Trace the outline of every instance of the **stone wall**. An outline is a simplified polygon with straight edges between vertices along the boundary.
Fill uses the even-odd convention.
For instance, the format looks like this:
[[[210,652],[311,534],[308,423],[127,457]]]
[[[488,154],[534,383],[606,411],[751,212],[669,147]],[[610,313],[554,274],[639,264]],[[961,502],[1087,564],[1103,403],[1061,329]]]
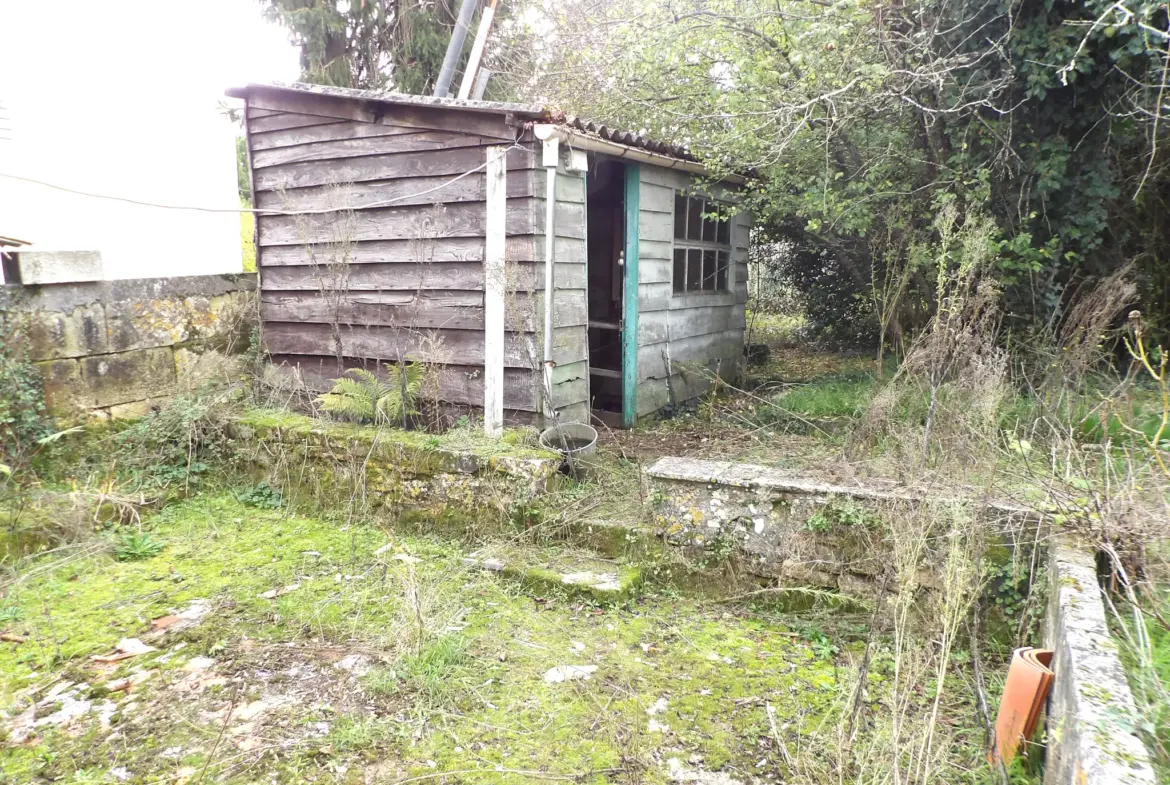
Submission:
[[[1139,721],[1115,642],[1109,631],[1093,553],[1068,539],[1057,539],[1048,549],[1051,589],[1046,619],[1045,646],[1054,650],[1053,667],[1055,677],[1049,701],[1047,725],[1048,744],[1044,785],[1153,785],[1156,781],[1146,750],[1134,730]]]
[[[393,510],[423,510],[438,516],[448,515],[493,518],[482,514],[492,509],[504,514],[546,493],[559,468],[561,456],[541,449],[489,439],[479,440],[457,432],[436,436],[425,433],[317,419],[285,411],[252,410],[243,414],[233,426],[234,451],[239,472],[280,489],[289,502],[336,511],[346,509],[353,497],[359,498],[372,508],[387,507]]]
[[[214,374],[232,374],[235,355],[246,349],[255,320],[255,274],[241,274],[4,286],[0,288],[0,308],[15,312],[25,324],[29,357],[43,372],[47,408],[52,415],[63,421],[139,417],[183,388]]]
[[[929,504],[964,505],[970,514],[993,520],[998,531],[1019,530],[1035,518],[1028,509],[973,494],[968,498],[949,498],[889,481],[871,480],[865,485],[841,485],[765,466],[665,456],[646,469],[653,527],[666,542],[698,556],[703,551],[736,555],[747,573],[786,584],[834,589],[851,596],[874,595],[892,574],[891,549],[884,535],[883,514],[911,514]],[[923,586],[932,587],[937,578],[925,568],[919,576]]]

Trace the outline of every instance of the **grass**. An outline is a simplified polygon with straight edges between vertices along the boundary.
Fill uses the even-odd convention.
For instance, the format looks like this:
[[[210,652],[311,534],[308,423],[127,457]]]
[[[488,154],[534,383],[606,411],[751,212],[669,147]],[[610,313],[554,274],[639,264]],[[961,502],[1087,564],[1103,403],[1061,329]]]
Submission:
[[[0,647],[0,703],[20,707],[19,691],[67,677],[114,704],[114,737],[91,712],[66,730],[45,729],[36,743],[0,751],[0,766],[17,782],[107,775],[111,767],[125,768],[132,783],[151,782],[206,765],[217,782],[349,782],[348,771],[391,778],[469,769],[532,771],[580,777],[582,782],[666,782],[665,757],[680,756],[743,779],[785,766],[765,709],[771,705],[792,749],[827,738],[847,686],[840,680],[859,651],[855,637],[798,634],[780,618],[654,591],[619,605],[600,607],[554,591],[464,569],[459,548],[434,536],[403,536],[366,523],[351,526],[243,502],[228,490],[174,503],[144,520],[144,531],[169,544],[158,554],[130,562],[102,553],[29,571],[9,590],[0,626],[30,637],[27,643]],[[106,670],[87,660],[127,637],[149,638],[150,620],[180,609],[194,599],[209,599],[213,609],[199,625],[150,643],[159,649]],[[598,669],[587,682],[548,683],[544,672],[565,664],[594,664]],[[139,670],[154,674],[130,693],[106,693],[98,686]],[[206,689],[192,688],[190,665],[197,656],[215,659]],[[346,655],[363,656],[372,669],[360,678],[338,669]],[[883,666],[870,670],[875,701],[889,681]],[[531,777],[494,773],[491,782],[529,782]],[[978,758],[977,744],[955,758],[966,765]],[[261,595],[294,586],[274,600]],[[393,559],[401,552],[422,561]]]
[[[872,396],[876,385],[875,377],[871,374],[860,372],[825,375],[781,393],[760,409],[759,414],[761,422],[769,423],[794,418],[812,419],[853,418],[858,416],[864,411]]]

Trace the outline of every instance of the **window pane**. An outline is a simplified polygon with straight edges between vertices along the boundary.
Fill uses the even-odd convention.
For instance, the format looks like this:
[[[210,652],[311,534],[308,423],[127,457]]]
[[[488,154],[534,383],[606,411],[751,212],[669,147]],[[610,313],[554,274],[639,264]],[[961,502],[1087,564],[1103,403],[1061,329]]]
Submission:
[[[693,249],[688,249],[688,264],[687,287],[687,291],[697,291],[701,290],[702,280],[702,253],[701,249]]]
[[[680,194],[675,194],[675,203],[674,234],[675,239],[686,239],[687,201],[687,197]]]
[[[701,240],[702,219],[703,203],[701,199],[691,198],[688,201],[688,216],[687,239],[694,240]]]
[[[728,284],[729,262],[729,253],[721,250],[718,254],[718,260],[716,278],[716,290],[724,291],[729,288]]]
[[[673,291],[678,292],[686,291],[686,272],[687,250],[682,248],[674,250]]]
[[[711,217],[705,217],[703,224],[703,240],[706,242],[715,242],[717,233],[717,221]],[[713,211],[715,206],[712,202],[705,205],[707,211]]]
[[[718,230],[717,243],[724,245],[730,245],[730,234],[731,218],[726,219],[718,222]]]
[[[712,291],[715,289],[716,277],[716,252],[712,250],[707,250],[703,252],[703,278],[702,289]]]

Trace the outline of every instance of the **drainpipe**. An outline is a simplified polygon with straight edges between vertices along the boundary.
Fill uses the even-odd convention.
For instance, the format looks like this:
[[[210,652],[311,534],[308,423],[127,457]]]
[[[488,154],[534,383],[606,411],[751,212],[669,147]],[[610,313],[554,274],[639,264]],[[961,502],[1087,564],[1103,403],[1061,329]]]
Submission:
[[[555,422],[556,412],[552,402],[553,380],[553,317],[555,294],[555,197],[556,179],[559,154],[559,140],[555,134],[555,126],[541,124],[534,128],[535,135],[543,142],[542,164],[546,170],[546,188],[544,234],[545,240],[545,274],[543,372],[544,392],[544,412],[548,422]]]
[[[649,164],[659,167],[678,170],[703,175],[709,175],[708,169],[701,163],[679,159],[666,155],[602,139],[570,128],[548,124],[535,125],[538,138],[558,138],[573,149],[580,149],[607,155],[617,159]],[[746,178],[737,174],[730,174],[723,177],[720,181],[735,184],[743,184],[747,182]],[[541,136],[541,129],[544,129],[545,136]]]
[[[461,55],[471,19],[477,4],[477,0],[462,0],[457,20],[452,32],[434,91],[434,97],[440,98],[447,97],[457,63]]]

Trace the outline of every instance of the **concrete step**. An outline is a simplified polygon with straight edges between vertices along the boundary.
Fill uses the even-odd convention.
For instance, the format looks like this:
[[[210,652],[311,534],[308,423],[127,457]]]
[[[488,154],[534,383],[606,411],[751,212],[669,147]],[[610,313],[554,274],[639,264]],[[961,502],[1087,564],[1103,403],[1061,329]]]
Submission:
[[[642,580],[641,569],[614,560],[602,558],[588,550],[558,546],[539,547],[493,544],[479,549],[464,559],[463,563],[470,567],[498,573],[508,578],[520,581],[522,585],[539,590],[555,590],[605,603],[619,602],[635,596]]]

